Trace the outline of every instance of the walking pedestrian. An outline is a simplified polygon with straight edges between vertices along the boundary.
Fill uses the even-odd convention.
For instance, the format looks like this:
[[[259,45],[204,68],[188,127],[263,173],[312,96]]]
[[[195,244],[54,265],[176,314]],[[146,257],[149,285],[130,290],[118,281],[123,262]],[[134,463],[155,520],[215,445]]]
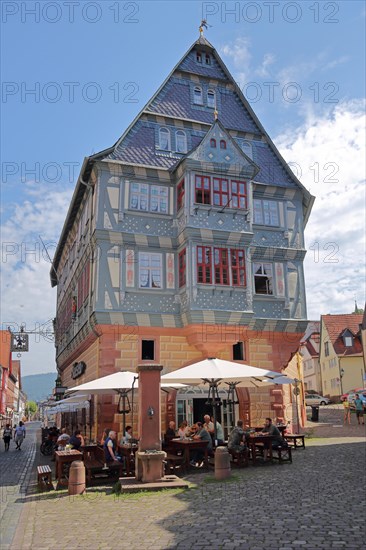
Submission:
[[[356,394],[354,402],[355,404],[356,413],[358,424],[359,426],[361,423],[361,419],[364,426],[364,418],[363,403],[359,396],[359,394]]]
[[[19,423],[19,425],[16,429],[15,427],[15,438],[16,448],[17,450],[21,450],[21,446],[25,437],[26,433],[25,429],[24,424],[21,420]]]
[[[351,419],[350,404],[347,397],[346,396],[343,400],[344,416],[344,424],[351,424]]]
[[[3,437],[5,449],[5,451],[8,451],[9,449],[10,441],[12,438],[12,430],[10,424],[6,424],[6,426],[3,432]]]

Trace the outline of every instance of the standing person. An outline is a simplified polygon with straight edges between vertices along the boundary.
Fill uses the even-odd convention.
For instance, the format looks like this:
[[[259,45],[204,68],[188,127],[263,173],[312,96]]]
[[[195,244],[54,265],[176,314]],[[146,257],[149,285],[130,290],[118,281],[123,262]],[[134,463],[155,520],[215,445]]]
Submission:
[[[3,432],[3,437],[5,449],[5,451],[8,451],[9,449],[10,441],[12,438],[12,430],[10,424],[6,424],[6,426]]]
[[[21,450],[21,446],[25,437],[26,433],[25,429],[24,424],[21,420],[19,423],[19,425],[16,429],[15,427],[15,438],[16,448],[17,450]]]
[[[350,408],[350,404],[346,396],[343,400],[344,416],[344,424],[351,424],[351,417]]]
[[[356,413],[358,424],[359,425],[361,424],[361,420],[362,418],[362,423],[364,426],[364,420],[363,413],[364,415],[363,407],[363,403],[359,396],[359,394],[356,394],[354,402],[355,404]]]

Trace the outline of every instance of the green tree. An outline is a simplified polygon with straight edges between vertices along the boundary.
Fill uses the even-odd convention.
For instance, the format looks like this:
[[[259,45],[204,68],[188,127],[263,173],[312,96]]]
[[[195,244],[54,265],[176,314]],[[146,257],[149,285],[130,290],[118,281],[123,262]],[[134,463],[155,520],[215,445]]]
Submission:
[[[26,405],[26,412],[28,417],[30,418],[34,416],[38,409],[37,405],[35,401],[28,401]]]

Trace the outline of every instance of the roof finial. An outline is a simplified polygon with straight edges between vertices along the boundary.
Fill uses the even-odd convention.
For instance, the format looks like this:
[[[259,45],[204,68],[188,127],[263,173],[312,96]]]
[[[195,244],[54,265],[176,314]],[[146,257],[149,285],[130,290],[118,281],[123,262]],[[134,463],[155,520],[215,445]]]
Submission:
[[[209,29],[208,28],[209,25],[208,25],[206,20],[204,19],[200,21],[202,22],[201,23],[199,27],[200,36],[204,35],[203,34],[203,28]]]
[[[214,115],[214,119],[217,120],[218,118],[218,114],[219,114],[217,109],[215,106]]]

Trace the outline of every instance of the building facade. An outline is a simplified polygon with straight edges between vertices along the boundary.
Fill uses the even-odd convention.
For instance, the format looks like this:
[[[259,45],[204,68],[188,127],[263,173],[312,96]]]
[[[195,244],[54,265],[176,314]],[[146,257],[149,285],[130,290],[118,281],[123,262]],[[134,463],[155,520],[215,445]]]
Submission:
[[[319,358],[320,340],[320,322],[309,322],[308,328],[300,345],[300,351],[302,356],[303,368],[303,378],[305,391],[311,390],[321,394],[322,388],[322,382]]]
[[[337,400],[341,395],[355,388],[364,387],[365,375],[365,366],[363,358],[363,354],[361,334],[362,314],[341,314],[339,315],[325,315],[321,316],[321,333],[320,350],[319,359],[321,368],[322,388],[322,394],[330,397]]]
[[[152,362],[162,364],[166,373],[206,357],[219,357],[281,371],[296,351],[307,324],[303,262],[305,254],[304,229],[314,200],[288,167],[246,100],[213,46],[202,35],[191,47],[151,99],[113,147],[85,159],[56,251],[51,272],[51,284],[57,286],[56,343],[57,366],[64,386],[70,387],[119,370],[136,370],[137,365]],[[266,390],[249,392],[244,389],[239,392],[239,414],[249,421],[260,421],[266,416],[285,417],[283,395]],[[185,416],[197,420],[204,410],[204,396],[188,390],[168,393],[163,403],[163,418],[179,421]],[[96,432],[107,425],[121,428],[113,396],[94,398],[94,417]],[[224,424],[230,425],[230,419],[222,412]]]
[[[13,360],[11,350],[12,334],[8,331],[0,331],[0,420],[2,429],[8,422],[12,425],[17,424],[22,419],[25,410],[26,396],[22,390],[21,381],[21,362],[18,360]]]

